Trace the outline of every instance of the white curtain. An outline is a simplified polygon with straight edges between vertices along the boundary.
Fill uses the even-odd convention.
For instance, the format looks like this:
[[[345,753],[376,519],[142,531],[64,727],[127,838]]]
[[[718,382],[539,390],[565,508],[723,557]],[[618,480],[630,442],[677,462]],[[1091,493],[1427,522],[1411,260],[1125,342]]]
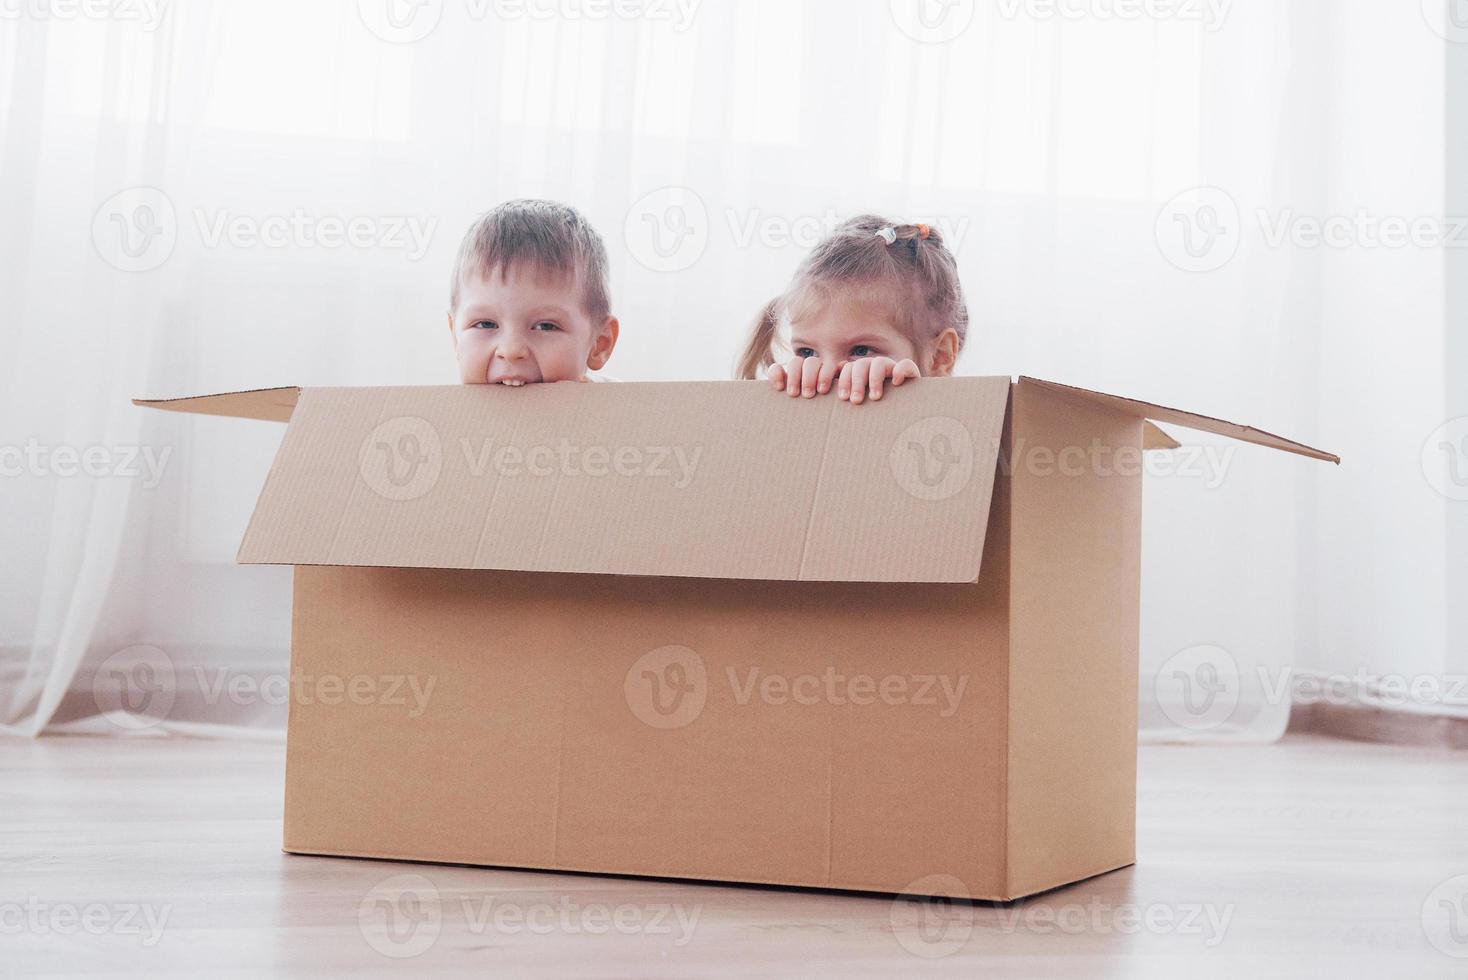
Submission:
[[[100,16],[33,5],[0,20],[0,276],[4,463],[5,590],[0,595],[0,723],[7,732],[277,730],[284,720],[290,570],[232,565],[232,556],[282,430],[274,424],[144,413],[129,398],[281,385],[450,383],[455,375],[443,316],[449,258],[472,215],[508,197],[549,196],[581,207],[607,238],[623,337],[607,373],[629,381],[727,377],[747,323],[827,226],[867,210],[939,225],[957,250],[974,320],[963,373],[1027,373],[1204,411],[1329,445],[1324,351],[1356,373],[1367,367],[1329,341],[1326,255],[1319,249],[1269,245],[1252,214],[1326,210],[1339,160],[1370,143],[1361,131],[1340,143],[1338,75],[1367,42],[1395,101],[1441,103],[1441,41],[1416,9],[1372,13],[1369,2],[1178,2],[1137,18],[1115,4],[873,0],[713,0],[594,6],[576,2],[197,0],[163,5],[119,0]],[[1141,686],[1144,728],[1156,737],[1275,738],[1289,707],[1260,683],[1318,654],[1322,554],[1315,502],[1350,477],[1296,458],[1179,434],[1201,449],[1148,479]],[[1422,206],[1431,156],[1377,149]]]

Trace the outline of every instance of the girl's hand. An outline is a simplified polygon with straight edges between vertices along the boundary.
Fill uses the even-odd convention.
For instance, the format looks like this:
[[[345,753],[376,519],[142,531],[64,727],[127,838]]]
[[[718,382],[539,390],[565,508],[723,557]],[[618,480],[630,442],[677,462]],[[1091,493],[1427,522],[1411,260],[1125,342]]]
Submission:
[[[822,362],[819,358],[796,356],[783,365],[778,364],[772,365],[769,371],[769,381],[775,391],[784,391],[792,397],[802,396],[808,398],[829,392],[838,372],[838,366],[830,362]]]
[[[881,400],[884,381],[890,379],[893,387],[902,385],[907,379],[918,379],[921,375],[914,361],[907,359],[896,361],[888,357],[881,356],[864,358],[846,362],[839,371],[838,396],[843,400],[848,400],[853,404],[860,404],[869,396],[871,400]]]

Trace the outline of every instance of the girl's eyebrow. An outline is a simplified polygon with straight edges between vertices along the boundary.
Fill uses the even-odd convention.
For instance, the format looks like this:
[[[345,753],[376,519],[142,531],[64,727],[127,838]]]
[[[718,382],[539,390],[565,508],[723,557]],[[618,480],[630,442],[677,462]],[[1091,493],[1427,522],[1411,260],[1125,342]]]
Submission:
[[[848,346],[885,346],[889,338],[876,335],[860,335],[856,337],[842,340]],[[792,336],[790,343],[792,347],[814,346],[801,337]]]

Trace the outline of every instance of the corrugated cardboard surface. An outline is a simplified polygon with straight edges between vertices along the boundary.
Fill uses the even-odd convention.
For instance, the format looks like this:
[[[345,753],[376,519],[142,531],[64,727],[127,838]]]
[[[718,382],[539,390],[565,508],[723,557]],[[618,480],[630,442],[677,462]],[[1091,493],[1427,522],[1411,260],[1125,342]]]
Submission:
[[[1059,451],[1105,454],[1167,443],[1153,418],[1323,459],[1336,457],[1258,430],[1046,381],[929,378],[871,406],[791,400],[752,383],[342,389],[280,389],[150,403],[159,408],[291,421],[240,553],[240,561],[297,564],[284,847],[297,852],[897,891],[935,875],[951,876],[972,898],[1011,899],[1130,863],[1134,859],[1136,678],[1139,606],[1140,468],[1056,469]],[[1032,466],[1034,449],[1049,451],[1045,473]]]
[[[454,570],[297,567],[292,674],[316,678],[413,676],[432,693],[417,718],[409,705],[291,703],[284,847],[300,852],[897,891],[930,874],[955,875],[977,896],[1004,897],[1005,621],[1003,574],[985,575],[977,585],[785,583]],[[845,685],[835,699],[795,679],[827,674],[906,679],[906,701]],[[703,692],[680,703],[675,727],[660,727],[649,672],[658,680],[686,681]],[[790,698],[762,696],[759,684],[772,675],[787,680]],[[648,655],[671,647],[685,673],[672,675]],[[949,677],[949,699],[938,685],[918,692],[925,678]]]
[[[1138,470],[1114,465],[1116,449],[1129,448],[1140,455],[1143,425],[1138,418],[1103,405],[1079,402],[1048,387],[1022,381],[1015,386],[1011,409],[1015,449],[1006,467],[1012,474],[1008,775],[1009,892],[1026,895],[1135,861],[1136,736],[1140,597],[1141,476]],[[1072,446],[1086,449],[1085,461],[1062,468],[1047,462]]]
[[[1167,422],[1188,428],[1214,433],[1241,441],[1337,464],[1342,460],[1336,455],[1254,427],[1159,405],[1139,400],[1033,378],[1021,377],[1020,382],[1044,388],[1147,420]]]
[[[893,390],[879,405],[854,406],[831,397],[810,401],[778,397],[760,383],[545,385],[513,390],[493,386],[304,389],[240,550],[240,562],[465,568],[814,581],[970,582],[977,578],[1008,385],[1005,378],[935,379]]]

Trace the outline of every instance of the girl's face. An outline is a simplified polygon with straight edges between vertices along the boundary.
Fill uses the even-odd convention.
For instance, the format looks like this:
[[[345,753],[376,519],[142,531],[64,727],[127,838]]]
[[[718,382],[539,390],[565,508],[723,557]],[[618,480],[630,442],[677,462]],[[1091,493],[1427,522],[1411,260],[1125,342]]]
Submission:
[[[924,375],[951,374],[957,334],[950,329],[941,337],[935,351],[923,351],[896,326],[886,305],[858,293],[838,296],[825,296],[799,311],[799,318],[791,320],[791,351],[799,357],[818,357],[821,361],[838,365],[863,358],[884,356],[898,361],[910,358]]]

